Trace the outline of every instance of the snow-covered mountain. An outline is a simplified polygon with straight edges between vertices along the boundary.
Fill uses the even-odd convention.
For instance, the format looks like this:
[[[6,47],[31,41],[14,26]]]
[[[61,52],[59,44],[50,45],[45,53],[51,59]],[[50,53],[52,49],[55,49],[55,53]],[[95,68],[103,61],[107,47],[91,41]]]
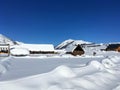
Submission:
[[[72,45],[85,44],[93,44],[90,42],[85,41],[81,40],[77,40],[69,39],[62,42],[62,43],[57,46],[56,45],[56,49],[63,49],[72,44]]]
[[[1,34],[0,35],[0,44],[8,44],[13,45],[18,44],[16,42],[5,36]]]

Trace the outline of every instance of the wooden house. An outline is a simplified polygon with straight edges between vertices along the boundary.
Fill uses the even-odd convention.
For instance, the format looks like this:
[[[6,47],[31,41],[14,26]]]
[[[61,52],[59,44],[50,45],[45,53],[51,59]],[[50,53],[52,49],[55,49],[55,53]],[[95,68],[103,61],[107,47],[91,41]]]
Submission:
[[[67,54],[71,54],[75,56],[77,55],[81,55],[85,53],[80,44],[76,45],[71,45],[67,47],[66,48],[66,52]]]
[[[107,46],[106,51],[116,51],[120,52],[120,44],[111,44]]]

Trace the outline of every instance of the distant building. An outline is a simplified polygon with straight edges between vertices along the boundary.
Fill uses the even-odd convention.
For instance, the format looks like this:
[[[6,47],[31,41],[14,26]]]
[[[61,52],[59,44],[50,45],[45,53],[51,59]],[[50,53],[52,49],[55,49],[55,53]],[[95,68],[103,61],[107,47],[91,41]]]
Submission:
[[[81,55],[85,53],[80,44],[76,45],[71,45],[66,47],[66,52],[67,54],[71,54],[75,56],[77,55]]]
[[[107,46],[106,51],[116,51],[120,52],[120,44],[111,44]]]
[[[30,54],[54,54],[55,53],[54,46],[51,44],[21,44],[20,46],[21,48],[25,48],[29,50],[30,52]]]
[[[8,44],[0,44],[0,56],[9,56],[10,52],[10,45]]]

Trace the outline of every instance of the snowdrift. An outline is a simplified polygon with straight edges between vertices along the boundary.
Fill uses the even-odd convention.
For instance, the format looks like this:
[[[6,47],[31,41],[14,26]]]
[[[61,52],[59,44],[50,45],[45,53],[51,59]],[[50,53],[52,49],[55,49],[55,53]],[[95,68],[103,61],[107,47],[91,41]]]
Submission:
[[[11,50],[10,51],[11,55],[16,56],[26,56],[30,54],[29,50],[28,50],[24,48],[15,48]]]
[[[96,61],[92,61],[87,64],[84,67],[72,68],[65,65],[58,66],[58,67],[51,71],[47,73],[36,75],[25,78],[20,79],[11,81],[1,81],[0,84],[0,90],[119,90],[120,88],[120,84],[119,86],[120,80],[120,61],[120,57],[116,56],[112,56],[104,59],[100,62]],[[4,65],[2,66],[0,66],[0,71],[5,71],[2,69]]]

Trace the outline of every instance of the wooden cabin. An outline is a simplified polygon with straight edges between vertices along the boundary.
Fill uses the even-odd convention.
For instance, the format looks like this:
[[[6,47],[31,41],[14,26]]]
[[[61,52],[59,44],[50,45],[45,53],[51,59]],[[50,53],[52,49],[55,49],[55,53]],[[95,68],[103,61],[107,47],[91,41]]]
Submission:
[[[0,44],[0,56],[9,56],[10,52],[10,45],[8,44]]]
[[[76,45],[71,46],[71,45],[66,48],[66,52],[67,54],[71,54],[75,56],[77,55],[81,55],[85,53],[80,44]]]
[[[106,51],[116,51],[120,52],[120,44],[111,44],[107,46]]]

